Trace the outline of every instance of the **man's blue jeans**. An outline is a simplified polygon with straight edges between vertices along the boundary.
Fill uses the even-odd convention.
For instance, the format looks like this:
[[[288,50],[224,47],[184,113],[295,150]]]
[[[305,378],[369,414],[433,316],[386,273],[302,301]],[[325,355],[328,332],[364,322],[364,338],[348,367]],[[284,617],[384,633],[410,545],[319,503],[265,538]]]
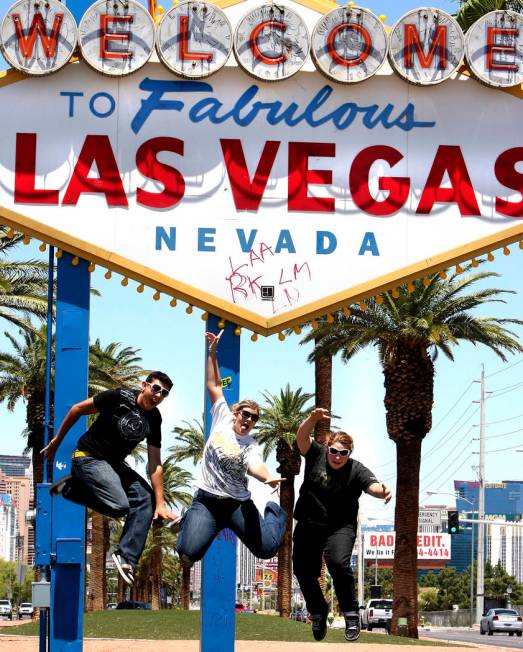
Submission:
[[[105,516],[116,518],[126,518],[119,545],[119,551],[122,558],[135,567],[143,550],[154,512],[154,494],[147,481],[125,463],[111,465],[107,461],[85,456],[72,459],[72,478],[66,483],[62,495],[67,499],[91,509]]]
[[[281,544],[288,516],[276,502],[268,502],[262,517],[252,500],[241,501],[231,498],[220,498],[202,490],[198,490],[189,509],[183,519],[177,541],[176,549],[180,556],[185,555],[193,562],[201,559],[218,533],[225,528],[230,528],[255,556],[262,559],[270,559],[275,555]]]

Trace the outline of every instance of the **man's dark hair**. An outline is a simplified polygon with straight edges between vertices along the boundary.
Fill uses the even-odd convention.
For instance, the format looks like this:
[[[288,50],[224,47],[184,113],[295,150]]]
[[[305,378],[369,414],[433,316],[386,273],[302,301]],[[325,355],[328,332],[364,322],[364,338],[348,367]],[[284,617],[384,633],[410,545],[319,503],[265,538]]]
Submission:
[[[146,377],[146,382],[152,382],[155,378],[161,382],[166,385],[169,390],[171,390],[173,383],[167,374],[163,372],[159,371],[153,371]]]

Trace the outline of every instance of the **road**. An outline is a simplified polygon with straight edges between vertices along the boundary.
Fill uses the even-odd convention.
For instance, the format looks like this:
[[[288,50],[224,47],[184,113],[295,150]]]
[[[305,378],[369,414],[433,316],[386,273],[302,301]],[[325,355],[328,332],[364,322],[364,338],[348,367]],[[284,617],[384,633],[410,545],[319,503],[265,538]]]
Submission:
[[[453,642],[464,643],[471,643],[494,647],[499,650],[501,648],[507,648],[523,650],[523,637],[519,638],[515,636],[511,637],[506,633],[495,634],[492,636],[484,635],[480,635],[478,631],[465,629],[450,628],[446,629],[439,629],[435,630],[425,629],[419,629],[419,637]]]

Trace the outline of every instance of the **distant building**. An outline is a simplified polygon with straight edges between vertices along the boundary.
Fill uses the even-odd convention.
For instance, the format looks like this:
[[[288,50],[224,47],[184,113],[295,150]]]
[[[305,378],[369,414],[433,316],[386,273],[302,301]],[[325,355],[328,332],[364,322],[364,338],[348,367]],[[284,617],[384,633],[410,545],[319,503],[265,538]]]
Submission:
[[[485,527],[485,559],[495,566],[499,561],[508,573],[515,576],[519,582],[523,582],[523,528],[510,526],[510,522],[521,522],[523,515],[523,481],[512,481],[508,480],[497,483],[485,483],[485,518],[505,522],[501,525],[488,523]],[[472,553],[472,524],[461,523],[459,535],[453,536],[452,566],[459,572],[470,566]],[[457,496],[456,503],[457,509],[463,517],[471,517],[472,512],[477,512],[479,500],[479,482],[455,480],[454,485]],[[477,554],[477,526],[475,526],[474,559]]]
[[[3,493],[0,496],[0,558],[9,561],[15,561],[16,534],[16,522],[15,509],[10,495]]]
[[[31,565],[34,557],[34,529],[26,523],[26,513],[31,508],[33,499],[33,484],[31,459],[25,456],[5,455],[0,455],[0,493],[9,494],[12,498],[13,505],[16,511],[16,530],[14,538],[15,546],[13,559]]]
[[[24,477],[28,474],[31,463],[31,458],[26,456],[6,455],[0,455],[0,471],[6,475],[12,477]]]
[[[32,492],[32,480],[30,477],[10,476],[0,473],[0,480],[1,490],[6,494],[10,495],[16,512],[16,547],[14,559],[30,564],[33,562],[30,553],[30,541],[29,531],[33,529],[28,526],[25,519],[26,513],[30,508]]]

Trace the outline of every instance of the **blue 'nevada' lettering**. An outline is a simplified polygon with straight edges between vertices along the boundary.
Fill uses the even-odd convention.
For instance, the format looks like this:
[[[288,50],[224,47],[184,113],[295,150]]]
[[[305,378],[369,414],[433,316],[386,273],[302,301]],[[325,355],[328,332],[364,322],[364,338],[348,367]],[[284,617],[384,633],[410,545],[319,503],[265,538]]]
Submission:
[[[249,127],[257,118],[264,119],[268,125],[273,126],[283,123],[291,128],[302,123],[314,128],[330,123],[339,130],[348,129],[358,117],[365,128],[372,129],[380,125],[386,129],[397,128],[406,132],[419,128],[433,128],[437,122],[416,120],[416,106],[410,101],[402,110],[389,103],[383,106],[376,104],[362,105],[352,102],[344,102],[329,110],[324,106],[334,93],[332,86],[324,85],[303,107],[293,101],[286,104],[279,100],[264,102],[255,99],[259,91],[259,87],[253,84],[248,88],[228,108],[217,97],[211,96],[197,101],[187,106],[182,99],[164,99],[164,93],[214,93],[213,86],[206,82],[185,80],[160,80],[144,78],[139,85],[140,89],[149,93],[148,97],[141,100],[141,105],[131,122],[131,130],[137,134],[154,111],[176,111],[181,113],[187,111],[188,119],[195,124],[207,121],[216,125],[231,121],[241,127]]]
[[[171,226],[167,229],[161,226],[156,226],[155,251],[161,251],[165,247],[171,251],[176,251],[176,227]],[[338,243],[336,235],[330,231],[316,231],[316,243],[315,254],[320,255],[329,255],[336,251]],[[197,232],[197,252],[215,252],[216,248],[214,240],[216,233],[216,227],[198,227]],[[296,249],[290,231],[286,229],[281,229],[274,247],[274,254],[281,253],[283,249],[287,254],[296,254]],[[258,229],[252,229],[247,233],[243,228],[237,228],[236,232],[242,253],[250,253],[253,249]],[[365,232],[358,252],[358,256],[364,256],[367,252],[375,256],[380,256],[375,234],[371,232]]]

